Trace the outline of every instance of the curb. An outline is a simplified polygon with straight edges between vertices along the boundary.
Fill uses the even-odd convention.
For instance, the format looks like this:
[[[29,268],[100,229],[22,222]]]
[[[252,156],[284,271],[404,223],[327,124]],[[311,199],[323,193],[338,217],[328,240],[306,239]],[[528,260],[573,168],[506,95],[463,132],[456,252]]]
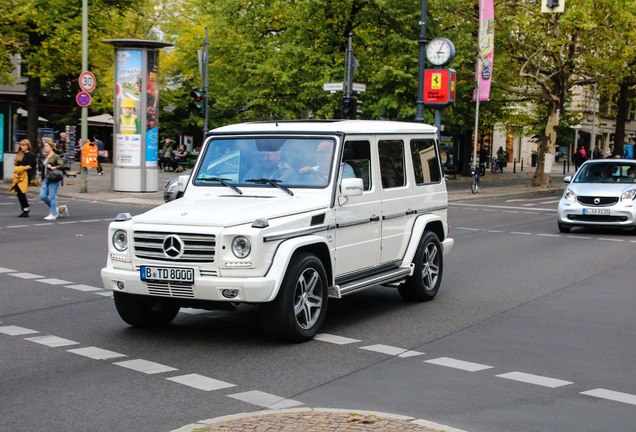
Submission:
[[[375,411],[320,408],[294,408],[287,409],[234,414],[200,421],[196,423],[184,426],[170,432],[207,432],[253,430],[275,430],[268,428],[282,425],[280,421],[285,420],[296,430],[301,430],[305,426],[318,428],[310,430],[335,431],[344,430],[345,424],[356,425],[356,427],[364,426],[364,430],[379,430],[388,432],[393,429],[387,429],[387,421],[390,426],[394,426],[394,430],[421,432],[466,432],[466,431],[425,420],[406,416]],[[236,429],[237,423],[250,421],[250,419],[261,424],[257,425],[249,425],[250,429]],[[383,422],[384,424],[378,426],[376,422]],[[265,429],[257,429],[258,425]]]

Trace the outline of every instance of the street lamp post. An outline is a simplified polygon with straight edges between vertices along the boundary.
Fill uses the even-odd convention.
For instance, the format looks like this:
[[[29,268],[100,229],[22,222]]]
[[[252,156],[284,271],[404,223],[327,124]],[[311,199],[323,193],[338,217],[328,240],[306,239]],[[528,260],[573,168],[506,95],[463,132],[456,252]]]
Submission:
[[[421,18],[419,23],[420,25],[420,33],[418,41],[419,45],[419,61],[418,84],[418,90],[415,122],[423,123],[424,119],[423,115],[424,105],[423,95],[424,91],[424,81],[425,59],[425,51],[427,42],[426,37],[426,26],[427,4],[427,0],[421,0]]]

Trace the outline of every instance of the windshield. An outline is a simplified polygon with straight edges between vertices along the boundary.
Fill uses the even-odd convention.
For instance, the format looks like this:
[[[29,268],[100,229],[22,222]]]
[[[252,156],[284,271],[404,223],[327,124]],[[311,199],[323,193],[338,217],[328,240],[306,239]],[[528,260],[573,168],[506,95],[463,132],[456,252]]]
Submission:
[[[201,157],[201,163],[194,177],[194,185],[233,187],[234,186],[276,188],[305,187],[323,188],[327,186],[330,178],[335,145],[334,138],[297,137],[291,138],[271,137],[238,138],[218,138],[212,139]]]
[[[582,166],[574,179],[574,183],[612,183],[616,182],[625,183],[636,183],[636,175],[635,171],[636,165],[622,162],[604,162],[602,163],[589,163]]]

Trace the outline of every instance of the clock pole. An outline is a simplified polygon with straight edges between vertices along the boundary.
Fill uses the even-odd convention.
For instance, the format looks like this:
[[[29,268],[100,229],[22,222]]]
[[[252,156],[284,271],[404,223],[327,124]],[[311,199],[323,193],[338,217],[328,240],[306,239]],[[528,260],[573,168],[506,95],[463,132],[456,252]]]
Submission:
[[[421,0],[421,18],[419,23],[420,25],[420,33],[418,41],[419,45],[419,61],[418,84],[418,90],[415,122],[423,123],[424,121],[423,115],[424,105],[423,97],[424,87],[425,54],[425,50],[427,42],[426,37],[426,26],[427,4],[427,0]]]

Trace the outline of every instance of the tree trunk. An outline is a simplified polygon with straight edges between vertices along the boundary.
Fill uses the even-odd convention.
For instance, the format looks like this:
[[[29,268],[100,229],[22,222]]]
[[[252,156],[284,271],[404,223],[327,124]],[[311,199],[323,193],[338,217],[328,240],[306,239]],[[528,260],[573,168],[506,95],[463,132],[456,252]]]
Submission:
[[[39,99],[41,87],[41,83],[40,78],[32,76],[28,78],[26,85],[26,109],[28,112],[26,132],[26,138],[30,141],[32,148],[32,152],[37,155],[39,151],[38,135],[39,117]]]
[[[544,138],[538,148],[537,163],[535,174],[532,180],[532,186],[549,188],[551,185],[551,180],[550,175],[552,168],[553,160],[555,152],[555,146],[557,135],[557,130],[559,122],[559,111],[556,103],[551,103],[549,107],[549,114],[544,134]]]
[[[625,79],[620,85],[619,95],[617,103],[617,111],[614,143],[613,156],[617,156],[623,157],[625,133],[625,124],[626,124],[629,107],[628,98],[629,84]]]

